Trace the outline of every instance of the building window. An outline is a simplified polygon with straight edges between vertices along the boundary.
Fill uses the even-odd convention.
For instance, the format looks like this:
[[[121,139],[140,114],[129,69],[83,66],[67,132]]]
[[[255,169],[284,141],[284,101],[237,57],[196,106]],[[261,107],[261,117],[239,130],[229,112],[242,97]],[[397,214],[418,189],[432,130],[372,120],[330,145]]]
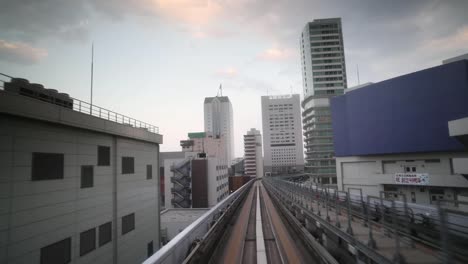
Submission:
[[[104,224],[99,226],[99,247],[100,247],[106,244],[112,240],[112,232],[111,234],[112,227],[112,223],[110,222]]]
[[[146,168],[146,175],[147,177],[145,178],[149,179],[152,179],[152,165],[147,165]]]
[[[71,238],[68,238],[42,248],[40,252],[40,264],[63,264],[71,262]]]
[[[133,174],[134,172],[134,157],[122,157],[122,174]]]
[[[94,175],[93,166],[81,166],[81,188],[88,188],[93,187],[93,177]]]
[[[106,146],[98,146],[98,166],[110,166],[110,147]]]
[[[134,213],[127,215],[123,217],[122,218],[122,235],[123,235],[135,229],[135,214]]]
[[[94,228],[80,233],[80,256],[82,256],[92,251],[96,248],[96,229]]]
[[[154,251],[153,246],[153,241],[152,241],[148,243],[147,246],[147,257],[151,257],[149,256],[153,255]]]
[[[32,181],[48,180],[57,179],[64,179],[64,154],[50,153],[41,153],[33,152],[32,155]]]

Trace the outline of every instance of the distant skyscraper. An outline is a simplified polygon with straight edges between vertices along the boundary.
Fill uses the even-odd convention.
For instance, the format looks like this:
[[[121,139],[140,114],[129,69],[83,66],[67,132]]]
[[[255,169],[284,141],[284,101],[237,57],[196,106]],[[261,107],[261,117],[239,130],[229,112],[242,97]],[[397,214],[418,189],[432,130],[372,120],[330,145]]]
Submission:
[[[330,104],[329,99],[334,96],[343,94],[347,87],[344,50],[341,21],[341,18],[332,18],[328,19],[318,19],[308,23],[305,27],[301,35],[301,56],[304,99],[302,103],[306,154],[306,171],[310,173],[318,181],[324,183],[336,183],[336,172],[331,123]]]
[[[227,96],[217,96],[215,97],[209,97],[205,98],[204,105],[204,122],[205,132],[210,132],[214,137],[219,136],[219,137],[223,136],[225,138],[226,146],[226,155],[229,166],[231,161],[234,157],[234,145],[233,122],[233,111],[231,102]]]
[[[245,158],[244,163],[245,171],[245,175],[253,177],[263,177],[263,168],[262,145],[262,137],[259,131],[253,128],[244,135],[244,154]]]
[[[303,171],[304,165],[303,146],[301,120],[300,97],[297,93],[293,95],[269,96],[262,96],[262,115],[263,137],[264,163],[264,167],[265,173],[289,173],[297,171]]]

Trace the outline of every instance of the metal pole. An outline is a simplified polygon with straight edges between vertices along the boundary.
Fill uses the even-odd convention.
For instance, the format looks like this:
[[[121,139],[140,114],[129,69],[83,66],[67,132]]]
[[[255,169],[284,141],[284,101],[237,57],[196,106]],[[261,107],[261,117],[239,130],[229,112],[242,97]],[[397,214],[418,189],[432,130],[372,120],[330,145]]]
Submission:
[[[373,238],[372,224],[370,218],[370,196],[367,196],[367,220],[369,228],[369,238],[368,245],[370,248],[375,249],[377,248],[375,240]]]
[[[326,197],[325,201],[326,209],[326,219],[329,223],[331,220],[329,216],[329,209],[328,198],[329,200],[328,190],[326,190]]]
[[[380,201],[380,207],[382,219],[382,226],[384,233],[384,235],[391,237],[391,236],[390,232],[387,232],[387,229],[385,227],[385,207],[383,203],[383,194],[387,192],[384,191],[380,191],[379,195]]]
[[[347,207],[348,215],[348,226],[347,233],[350,233],[348,234],[353,235],[353,231],[351,223],[352,219],[351,209],[350,202],[350,196],[349,192],[346,193],[347,197],[347,205],[348,209]]]
[[[447,227],[446,216],[446,212],[441,206],[440,201],[438,201],[437,204],[440,220],[440,228],[442,247],[442,255],[443,263],[446,264],[452,263],[451,259],[452,259],[449,249],[448,229]]]
[[[335,192],[335,215],[336,221],[335,225],[339,228],[341,228],[341,225],[339,219],[339,213],[340,215],[339,210],[340,210],[339,207],[339,193],[337,192]]]
[[[321,216],[320,205],[320,197],[318,196],[317,195],[319,195],[318,190],[318,186],[315,187],[317,188],[316,191],[317,189],[316,193],[316,200],[317,208],[318,216]]]
[[[399,264],[401,264],[406,263],[406,262],[403,256],[401,255],[400,250],[400,241],[398,231],[398,222],[397,224],[398,219],[394,200],[392,200],[392,219],[394,232],[395,242],[395,252],[393,258],[393,262]]]
[[[91,90],[90,99],[90,113],[92,116],[93,99],[93,70],[94,54],[94,43],[92,43],[92,47],[91,68],[91,81],[90,86]]]

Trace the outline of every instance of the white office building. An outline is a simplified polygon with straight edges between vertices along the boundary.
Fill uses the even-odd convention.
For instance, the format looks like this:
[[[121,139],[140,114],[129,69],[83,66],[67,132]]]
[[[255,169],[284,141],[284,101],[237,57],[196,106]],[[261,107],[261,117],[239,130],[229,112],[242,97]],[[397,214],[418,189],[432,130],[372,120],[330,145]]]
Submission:
[[[312,22],[307,23],[301,35],[300,45],[303,86],[303,91],[304,99],[302,103],[303,111],[303,119],[306,154],[306,172],[308,172],[315,182],[326,183],[336,183],[335,154],[334,156],[330,108],[330,98],[339,95],[343,94],[347,86],[344,49],[341,22],[341,18],[332,18],[328,19],[317,19]]]
[[[262,144],[262,137],[260,131],[253,128],[244,135],[244,161],[245,175],[253,177],[263,177],[263,167]]]
[[[209,132],[215,137],[224,137],[226,146],[226,156],[229,164],[235,156],[234,153],[234,139],[233,110],[231,102],[227,96],[217,96],[215,97],[206,97],[204,103],[204,124],[205,132]]]
[[[131,125],[120,123],[123,116],[95,106],[90,116],[90,105],[37,84],[30,84],[27,80],[14,78],[5,84],[5,89],[0,91],[0,263],[140,263],[159,249],[159,184],[158,165],[159,145],[163,142],[157,128],[125,117]]]
[[[262,103],[263,150],[264,154],[264,173],[278,174],[283,173],[291,173],[303,171],[304,166],[303,147],[300,103],[300,97],[297,93],[292,95],[266,96],[261,97]]]

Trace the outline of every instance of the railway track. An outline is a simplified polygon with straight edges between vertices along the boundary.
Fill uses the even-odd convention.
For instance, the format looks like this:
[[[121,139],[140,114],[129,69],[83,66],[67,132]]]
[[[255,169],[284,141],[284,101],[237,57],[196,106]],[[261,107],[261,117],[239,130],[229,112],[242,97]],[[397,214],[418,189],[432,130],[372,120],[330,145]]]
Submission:
[[[290,234],[291,230],[283,220],[281,215],[275,207],[268,193],[264,188],[261,182],[257,181],[250,190],[237,215],[232,221],[230,227],[226,229],[225,239],[221,239],[219,244],[211,258],[209,263],[229,263],[236,264],[240,263],[255,264],[271,263],[275,264],[290,263],[315,263],[312,255],[308,253],[306,248],[295,238],[295,234]]]

